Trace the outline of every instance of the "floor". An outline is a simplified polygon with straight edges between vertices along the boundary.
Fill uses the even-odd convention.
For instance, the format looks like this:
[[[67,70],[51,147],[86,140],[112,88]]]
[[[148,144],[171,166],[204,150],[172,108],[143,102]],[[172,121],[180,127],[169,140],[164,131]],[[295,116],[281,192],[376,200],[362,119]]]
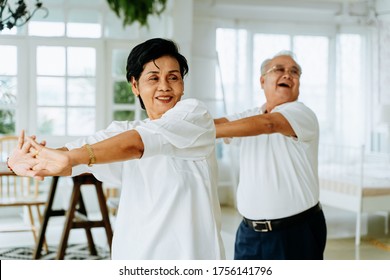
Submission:
[[[324,212],[327,220],[328,232],[328,240],[325,255],[325,260],[352,260],[356,259],[369,260],[390,260],[390,243],[384,243],[381,241],[385,238],[390,241],[390,234],[384,234],[384,219],[381,217],[367,219],[370,231],[362,240],[362,244],[357,248],[354,243],[355,218],[353,214],[342,210],[328,207],[324,207]],[[233,253],[235,234],[236,229],[241,220],[240,216],[234,208],[228,207],[222,207],[222,236],[225,246],[227,259],[233,259]],[[33,239],[31,233],[0,233],[0,247],[25,246],[29,246],[33,245]],[[46,237],[49,245],[53,245],[58,244],[62,229],[63,217],[55,217],[50,220]],[[70,234],[69,243],[78,243],[87,242],[83,230],[73,229]],[[102,247],[107,247],[106,240],[103,229],[93,229],[93,233],[96,244]],[[1,224],[13,223],[15,221],[2,218]]]

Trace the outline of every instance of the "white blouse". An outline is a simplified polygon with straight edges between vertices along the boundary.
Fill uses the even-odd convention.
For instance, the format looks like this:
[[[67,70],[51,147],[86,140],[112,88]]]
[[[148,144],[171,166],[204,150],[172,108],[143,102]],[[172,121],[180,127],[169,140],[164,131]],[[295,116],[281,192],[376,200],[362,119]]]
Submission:
[[[138,131],[144,144],[144,153],[141,159],[107,164],[97,164],[91,167],[81,165],[73,168],[73,176],[89,171],[106,184],[121,186],[121,196],[114,231],[112,250],[112,259],[225,259],[224,250],[220,232],[220,207],[217,194],[217,165],[215,155],[215,127],[212,118],[204,104],[194,99],[187,99],[177,103],[175,107],[167,111],[160,119],[154,120],[114,122],[106,129],[98,132],[93,136],[77,140],[65,146],[69,149],[80,147],[86,143],[92,144],[133,128]]]

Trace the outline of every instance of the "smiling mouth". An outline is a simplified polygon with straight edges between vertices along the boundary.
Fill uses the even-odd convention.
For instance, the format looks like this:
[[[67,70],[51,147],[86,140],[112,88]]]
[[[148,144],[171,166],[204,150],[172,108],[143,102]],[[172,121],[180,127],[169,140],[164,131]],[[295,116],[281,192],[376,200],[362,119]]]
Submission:
[[[174,98],[170,96],[160,96],[155,98],[159,101],[165,102],[169,102]]]
[[[277,85],[280,87],[290,88],[290,85],[289,85],[285,83],[281,83]]]

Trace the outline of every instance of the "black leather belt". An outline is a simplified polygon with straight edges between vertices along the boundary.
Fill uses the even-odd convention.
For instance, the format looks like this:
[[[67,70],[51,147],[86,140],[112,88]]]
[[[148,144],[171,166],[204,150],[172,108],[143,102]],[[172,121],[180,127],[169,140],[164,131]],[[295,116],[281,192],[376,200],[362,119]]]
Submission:
[[[267,232],[284,228],[300,222],[304,220],[310,216],[322,210],[321,204],[319,203],[312,207],[298,214],[284,218],[279,219],[265,220],[251,220],[244,217],[243,218],[244,223],[255,231],[258,232]]]

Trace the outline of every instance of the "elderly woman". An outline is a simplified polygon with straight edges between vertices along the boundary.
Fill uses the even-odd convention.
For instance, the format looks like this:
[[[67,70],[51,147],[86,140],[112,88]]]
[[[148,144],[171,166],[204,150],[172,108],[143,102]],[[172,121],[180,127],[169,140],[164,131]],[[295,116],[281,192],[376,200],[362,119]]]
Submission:
[[[175,43],[169,40],[155,38],[140,44],[131,51],[127,63],[127,79],[131,84],[133,93],[138,96],[149,118],[142,121],[115,121],[106,129],[98,132],[94,135],[69,143],[59,150],[47,148],[30,138],[19,146],[10,158],[8,164],[18,174],[41,178],[54,175],[73,176],[87,172],[91,173],[103,182],[122,187],[112,246],[112,259],[224,259],[224,251],[220,231],[220,208],[216,190],[217,168],[215,153],[215,128],[213,119],[204,105],[195,99],[181,100],[184,90],[183,78],[188,70],[187,60],[179,52]]]

